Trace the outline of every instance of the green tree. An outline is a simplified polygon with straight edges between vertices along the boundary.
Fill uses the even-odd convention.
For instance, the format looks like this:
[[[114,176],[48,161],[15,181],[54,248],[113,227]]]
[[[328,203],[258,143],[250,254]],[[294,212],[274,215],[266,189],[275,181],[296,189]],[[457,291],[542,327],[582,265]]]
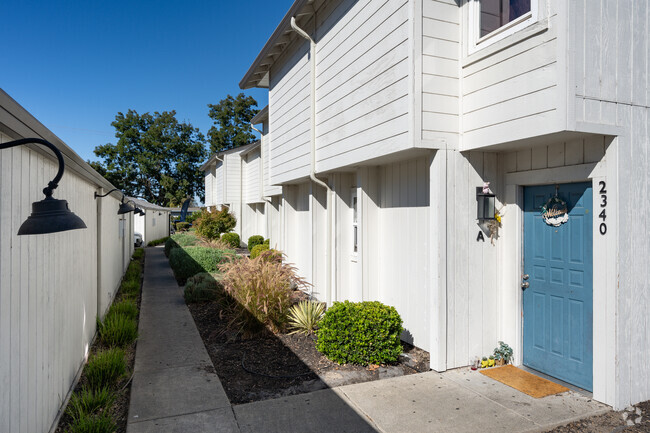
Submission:
[[[90,163],[97,171],[128,195],[142,197],[152,203],[164,206],[172,206],[181,204],[185,198],[198,196],[204,200],[203,175],[199,168],[201,163],[206,159],[205,137],[189,123],[180,122],[175,118],[176,111],[138,114],[135,110],[130,110],[125,114],[119,111],[111,125],[116,129],[117,143],[97,146],[93,153],[102,160]]]
[[[260,111],[254,108],[258,104],[253,97],[241,93],[235,98],[229,95],[217,104],[208,104],[209,110],[208,116],[213,119],[214,125],[209,129],[208,136],[210,143],[210,152],[214,153],[248,144],[255,141],[256,137],[252,132],[250,125],[251,119]]]

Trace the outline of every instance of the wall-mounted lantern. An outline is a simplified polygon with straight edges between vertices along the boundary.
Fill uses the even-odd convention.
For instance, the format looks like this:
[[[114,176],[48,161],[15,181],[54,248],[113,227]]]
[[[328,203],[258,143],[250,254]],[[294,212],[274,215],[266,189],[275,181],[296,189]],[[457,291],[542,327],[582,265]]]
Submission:
[[[67,201],[55,199],[52,197],[54,189],[58,188],[58,183],[61,179],[64,171],[64,161],[61,153],[58,148],[51,143],[45,140],[37,138],[26,138],[0,144],[0,150],[31,143],[44,145],[53,151],[57,158],[59,166],[58,171],[53,180],[48,183],[48,186],[43,189],[45,199],[38,202],[32,202],[32,213],[21,226],[17,234],[22,235],[45,234],[77,229],[86,228],[85,223],[79,217],[69,210]]]
[[[125,202],[125,196],[123,193],[122,196],[120,207],[118,209],[117,214],[120,215],[135,211],[135,207],[128,204],[128,202]],[[111,193],[115,191],[120,191],[119,188],[114,188],[106,193],[106,194],[101,195],[97,194],[97,192],[94,193],[94,198],[100,198],[108,196]]]
[[[489,187],[489,183],[486,182],[483,187],[477,187],[476,191],[477,205],[477,219],[481,221],[496,220],[495,213],[495,203],[496,199],[495,194],[490,191]]]

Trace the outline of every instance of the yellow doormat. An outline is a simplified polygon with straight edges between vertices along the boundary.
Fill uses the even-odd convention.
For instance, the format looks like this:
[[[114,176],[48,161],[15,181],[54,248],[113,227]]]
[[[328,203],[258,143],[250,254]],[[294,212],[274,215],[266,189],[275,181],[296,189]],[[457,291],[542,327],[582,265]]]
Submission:
[[[535,398],[539,398],[568,391],[570,389],[522,370],[512,365],[507,365],[502,367],[498,367],[480,370],[481,373],[493,379],[503,383],[517,390]]]

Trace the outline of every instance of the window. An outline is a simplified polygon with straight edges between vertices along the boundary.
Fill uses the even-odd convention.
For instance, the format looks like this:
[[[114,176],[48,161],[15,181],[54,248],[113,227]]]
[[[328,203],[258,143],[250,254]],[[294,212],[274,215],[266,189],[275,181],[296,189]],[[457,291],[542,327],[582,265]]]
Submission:
[[[480,36],[481,38],[531,12],[531,0],[480,0]]]
[[[352,209],[352,217],[353,239],[353,249],[352,251],[355,255],[358,251],[358,207],[357,192],[356,188],[353,188],[351,197]]]

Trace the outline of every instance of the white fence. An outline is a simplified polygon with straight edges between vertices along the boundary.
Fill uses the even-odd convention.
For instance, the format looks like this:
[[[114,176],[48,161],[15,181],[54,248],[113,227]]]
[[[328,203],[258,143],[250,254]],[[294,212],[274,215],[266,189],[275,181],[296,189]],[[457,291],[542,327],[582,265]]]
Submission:
[[[93,192],[106,192],[113,187],[77,155],[12,99],[0,90],[0,143],[20,138],[39,137],[54,143],[64,154],[66,170],[53,197],[67,200],[71,210],[85,222],[88,228],[43,235],[17,236],[18,229],[31,212],[31,203],[44,199],[42,190],[55,175],[58,167],[56,160],[50,150],[36,146],[22,146],[0,151],[0,432],[49,432],[86,358],[95,330],[95,317],[103,315],[114,297],[133,250],[132,214],[118,216],[119,193],[95,200]]]

